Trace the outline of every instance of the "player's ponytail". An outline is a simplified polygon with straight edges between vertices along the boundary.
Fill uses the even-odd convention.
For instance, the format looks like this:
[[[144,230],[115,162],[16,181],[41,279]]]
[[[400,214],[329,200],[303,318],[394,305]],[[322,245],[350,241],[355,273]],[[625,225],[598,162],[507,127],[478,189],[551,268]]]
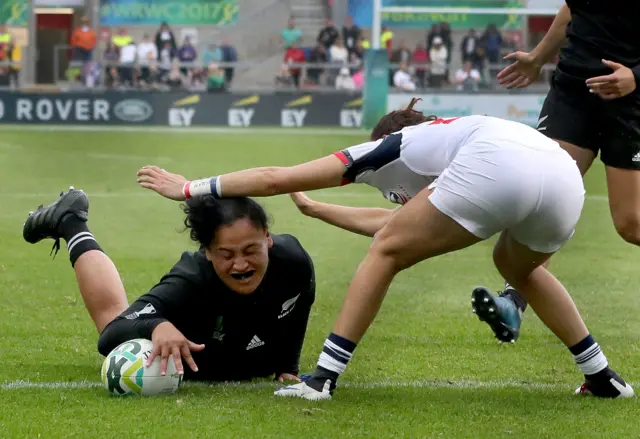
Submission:
[[[426,116],[421,112],[413,108],[422,99],[418,98],[412,98],[410,104],[404,109],[394,111],[382,117],[381,119],[371,133],[371,140],[375,141],[394,132],[400,131],[402,128],[419,124],[437,119],[437,117],[433,115]]]
[[[212,195],[205,195],[188,199],[181,207],[186,216],[184,220],[185,229],[189,231],[191,240],[205,247],[209,247],[215,240],[217,231],[221,227],[231,225],[241,219],[247,219],[255,228],[267,231],[269,227],[269,218],[263,207],[253,199],[245,197],[229,198],[217,198]]]

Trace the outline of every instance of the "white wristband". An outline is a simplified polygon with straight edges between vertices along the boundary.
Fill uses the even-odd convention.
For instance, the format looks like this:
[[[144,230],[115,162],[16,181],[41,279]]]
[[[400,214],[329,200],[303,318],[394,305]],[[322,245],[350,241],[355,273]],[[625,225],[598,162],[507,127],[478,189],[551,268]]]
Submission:
[[[189,182],[185,183],[183,187],[183,193],[186,199],[189,199],[197,196],[208,195],[212,194],[217,197],[221,197],[221,191],[219,183],[220,181],[218,177],[210,177],[212,178],[196,180]]]

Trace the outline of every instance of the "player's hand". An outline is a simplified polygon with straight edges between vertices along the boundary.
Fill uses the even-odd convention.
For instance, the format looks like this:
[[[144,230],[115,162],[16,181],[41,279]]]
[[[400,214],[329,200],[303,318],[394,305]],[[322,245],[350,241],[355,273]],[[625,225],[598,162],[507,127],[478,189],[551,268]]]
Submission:
[[[515,88],[523,88],[528,86],[532,83],[537,80],[540,75],[542,66],[530,53],[518,51],[504,56],[505,60],[515,61],[498,73],[497,78],[500,84],[508,89]]]
[[[599,95],[602,99],[609,100],[626,96],[633,92],[637,86],[633,71],[627,67],[615,62],[606,60],[602,60],[603,64],[612,69],[613,73],[608,75],[595,77],[587,80],[586,83],[589,88],[590,92]]]
[[[292,199],[301,213],[307,216],[312,216],[311,208],[315,202],[310,198],[303,192],[297,192],[289,194]]]
[[[297,376],[293,374],[285,373],[281,373],[276,379],[277,382],[283,383],[286,381],[297,382],[301,382],[301,379]]]
[[[162,376],[166,375],[167,366],[169,357],[173,356],[175,366],[177,371],[181,376],[185,374],[182,361],[183,358],[193,371],[197,372],[198,368],[190,352],[197,352],[201,351],[205,348],[204,344],[196,344],[188,340],[174,325],[169,322],[163,322],[156,327],[152,334],[152,340],[153,348],[146,365],[148,367],[159,354],[161,359],[160,368],[160,372]]]
[[[185,200],[185,196],[183,192],[183,187],[188,180],[182,175],[171,173],[156,166],[145,166],[137,172],[137,181],[141,187],[152,190],[161,195],[172,200],[179,201]]]

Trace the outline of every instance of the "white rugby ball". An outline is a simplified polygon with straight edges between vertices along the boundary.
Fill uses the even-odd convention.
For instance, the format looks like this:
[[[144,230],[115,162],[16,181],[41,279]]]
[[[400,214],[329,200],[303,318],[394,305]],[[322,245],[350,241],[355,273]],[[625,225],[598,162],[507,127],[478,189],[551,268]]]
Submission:
[[[177,372],[173,358],[169,358],[165,377],[160,374],[160,359],[158,355],[149,367],[144,367],[152,351],[152,341],[144,339],[134,339],[119,345],[106,357],[101,370],[101,379],[106,390],[112,395],[123,396],[127,395],[150,396],[175,393],[181,384],[182,378]]]

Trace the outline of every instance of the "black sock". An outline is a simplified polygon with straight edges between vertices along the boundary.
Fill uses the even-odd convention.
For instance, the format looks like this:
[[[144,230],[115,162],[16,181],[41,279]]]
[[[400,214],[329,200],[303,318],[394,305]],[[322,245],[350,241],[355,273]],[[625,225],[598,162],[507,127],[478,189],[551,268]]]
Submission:
[[[60,224],[59,229],[60,236],[66,241],[72,267],[78,258],[87,251],[94,250],[103,251],[93,236],[89,231],[86,221],[79,219],[76,215],[71,213],[64,216]]]
[[[318,391],[322,391],[327,379],[331,382],[330,388],[331,392],[335,387],[336,382],[338,378],[344,371],[348,362],[351,358],[353,352],[357,346],[357,344],[331,332],[324,344],[323,351],[320,356],[318,361],[317,368],[312,377],[306,384]]]
[[[521,296],[509,283],[505,282],[505,286],[503,291],[499,296],[507,298],[513,301],[517,308],[523,313],[527,307],[527,303],[526,299]]]

